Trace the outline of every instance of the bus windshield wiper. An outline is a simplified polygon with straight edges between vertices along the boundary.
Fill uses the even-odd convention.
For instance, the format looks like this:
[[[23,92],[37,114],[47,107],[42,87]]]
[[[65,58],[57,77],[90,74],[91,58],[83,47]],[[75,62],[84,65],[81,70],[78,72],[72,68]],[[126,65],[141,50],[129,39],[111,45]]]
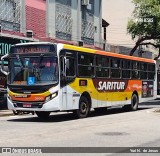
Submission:
[[[38,80],[40,80],[40,73],[41,69],[45,67],[44,65],[44,67],[40,64],[42,64],[44,54],[42,54],[41,53],[39,62],[36,67],[35,65],[33,68],[33,72],[35,76],[37,79]]]
[[[45,67],[41,65],[44,57],[44,54],[41,54],[40,56],[39,67],[40,69],[43,68]]]
[[[16,57],[18,61],[20,64],[21,69],[22,69],[23,71],[24,67],[23,63],[20,57],[18,56],[20,55],[16,55]]]

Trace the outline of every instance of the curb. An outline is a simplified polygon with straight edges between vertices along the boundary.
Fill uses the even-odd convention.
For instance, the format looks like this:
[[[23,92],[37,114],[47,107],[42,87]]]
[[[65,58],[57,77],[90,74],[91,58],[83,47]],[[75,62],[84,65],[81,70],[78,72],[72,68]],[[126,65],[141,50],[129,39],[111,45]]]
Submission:
[[[159,113],[160,113],[160,109],[156,109],[152,112]]]
[[[153,109],[146,111],[149,113],[155,113],[159,114],[160,112],[160,108],[151,108]]]
[[[26,113],[15,114],[10,110],[0,110],[0,117],[11,116],[22,115],[26,115]],[[33,113],[32,115],[34,115]],[[28,113],[27,112],[27,114],[28,114]]]
[[[10,116],[14,115],[12,111],[0,110],[0,117]]]

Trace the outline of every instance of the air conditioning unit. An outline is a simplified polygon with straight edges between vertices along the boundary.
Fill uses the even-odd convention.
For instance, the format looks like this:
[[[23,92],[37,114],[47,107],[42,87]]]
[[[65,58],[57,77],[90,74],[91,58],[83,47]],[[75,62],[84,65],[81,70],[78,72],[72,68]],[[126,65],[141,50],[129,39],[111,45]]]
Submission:
[[[33,31],[31,30],[27,30],[26,32],[26,36],[30,38],[34,37],[33,36]]]
[[[89,0],[82,0],[82,5],[87,5],[85,6],[89,5]]]

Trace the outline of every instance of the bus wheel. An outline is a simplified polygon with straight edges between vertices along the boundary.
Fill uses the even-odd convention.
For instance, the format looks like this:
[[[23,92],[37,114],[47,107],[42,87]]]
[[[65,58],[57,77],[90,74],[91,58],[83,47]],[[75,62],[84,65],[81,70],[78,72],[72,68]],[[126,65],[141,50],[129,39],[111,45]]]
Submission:
[[[77,117],[79,118],[83,118],[87,117],[90,110],[90,105],[88,99],[86,97],[82,96],[80,99],[79,104],[79,109],[75,111],[77,112],[75,112]]]
[[[37,111],[35,112],[37,116],[41,119],[47,119],[49,117],[50,113],[51,112],[41,111]]]
[[[132,111],[136,111],[138,108],[138,96],[135,94],[134,93],[131,99],[131,109]]]
[[[138,108],[138,96],[135,94],[133,94],[131,100],[131,104],[130,105],[126,105],[122,108],[126,111],[136,111]]]

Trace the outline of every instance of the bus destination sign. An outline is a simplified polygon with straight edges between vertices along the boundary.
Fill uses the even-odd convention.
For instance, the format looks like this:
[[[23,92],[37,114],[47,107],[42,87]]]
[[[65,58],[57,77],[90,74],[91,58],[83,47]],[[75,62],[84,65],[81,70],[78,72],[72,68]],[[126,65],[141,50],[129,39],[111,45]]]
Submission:
[[[31,45],[33,46],[28,45],[26,46],[20,46],[12,47],[10,52],[13,53],[19,54],[30,53],[42,53],[55,52],[54,46],[48,45],[33,45],[35,46]]]

